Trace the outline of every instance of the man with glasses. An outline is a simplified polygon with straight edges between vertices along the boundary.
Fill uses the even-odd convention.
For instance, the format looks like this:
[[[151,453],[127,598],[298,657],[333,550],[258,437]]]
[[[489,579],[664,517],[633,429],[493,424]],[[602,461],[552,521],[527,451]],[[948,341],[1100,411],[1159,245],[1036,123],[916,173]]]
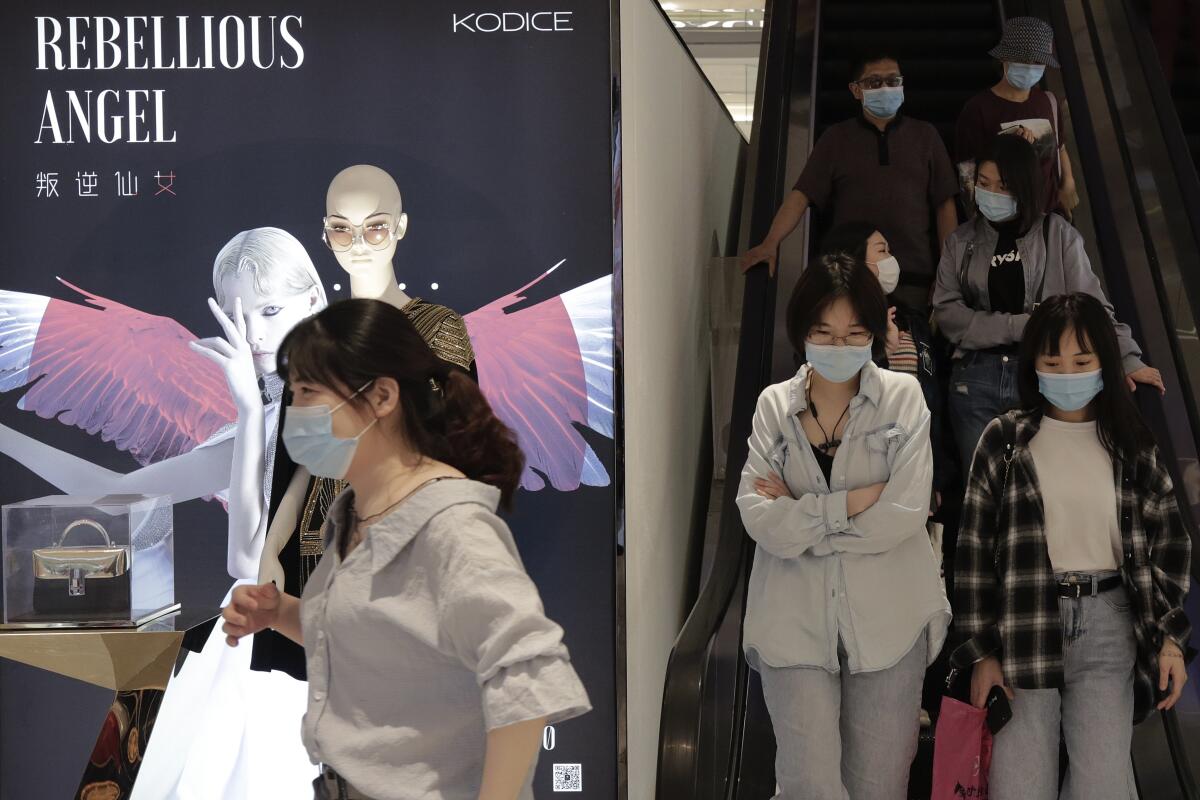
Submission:
[[[810,205],[815,206],[825,229],[856,220],[870,220],[885,236],[902,270],[895,296],[916,308],[927,308],[941,241],[957,226],[955,199],[959,186],[945,145],[933,125],[899,114],[904,98],[904,84],[898,60],[888,55],[874,52],[853,61],[849,91],[862,106],[861,114],[830,127],[816,143],[799,178],[775,218],[766,239],[741,257],[742,271],[765,261],[773,275],[778,246],[799,224]]]

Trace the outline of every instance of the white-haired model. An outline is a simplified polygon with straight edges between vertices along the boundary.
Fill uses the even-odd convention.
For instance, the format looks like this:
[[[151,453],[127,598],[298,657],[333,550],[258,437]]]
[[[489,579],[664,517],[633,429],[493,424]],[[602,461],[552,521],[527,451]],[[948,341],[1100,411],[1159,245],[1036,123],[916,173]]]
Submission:
[[[101,435],[145,466],[127,473],[110,470],[0,425],[0,450],[66,493],[88,495],[115,493],[169,494],[176,503],[212,495],[224,500],[229,514],[226,568],[235,582],[255,578],[264,538],[271,464],[283,382],[276,374],[275,351],[293,325],[327,306],[326,294],[307,251],[293,236],[277,228],[257,228],[236,234],[213,261],[211,308],[225,336],[198,340],[170,318],[152,316],[87,293],[88,306],[17,292],[0,292],[0,390],[32,384],[18,406]],[[307,792],[314,773],[298,736],[304,687],[287,678],[249,670],[249,652],[230,651],[217,631],[200,653],[190,655],[163,702],[137,780],[133,798],[285,797]]]

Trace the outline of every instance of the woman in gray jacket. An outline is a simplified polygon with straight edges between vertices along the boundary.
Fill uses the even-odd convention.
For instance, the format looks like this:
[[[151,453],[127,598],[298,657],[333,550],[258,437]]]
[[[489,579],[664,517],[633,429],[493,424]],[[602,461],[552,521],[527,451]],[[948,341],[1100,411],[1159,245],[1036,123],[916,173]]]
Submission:
[[[975,201],[981,213],[954,231],[943,246],[934,296],[934,318],[939,329],[956,348],[949,389],[949,415],[966,475],[980,435],[992,419],[1017,405],[1017,349],[1030,314],[1045,297],[1083,291],[1102,301],[1111,316],[1113,312],[1091,267],[1081,235],[1061,216],[1043,213],[1042,184],[1038,159],[1031,145],[1019,136],[1000,134],[976,161]],[[1139,382],[1165,390],[1159,371],[1145,365],[1128,326],[1113,317],[1130,390]]]

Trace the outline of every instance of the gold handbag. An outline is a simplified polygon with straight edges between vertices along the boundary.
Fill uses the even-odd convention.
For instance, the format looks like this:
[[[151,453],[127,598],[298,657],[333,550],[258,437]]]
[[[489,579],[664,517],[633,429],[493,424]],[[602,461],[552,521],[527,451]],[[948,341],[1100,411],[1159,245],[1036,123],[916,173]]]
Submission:
[[[37,614],[67,615],[82,614],[86,616],[107,611],[120,611],[129,607],[130,588],[127,549],[122,546],[114,546],[105,528],[93,519],[81,518],[69,524],[63,531],[56,546],[33,550],[34,594],[34,609]],[[99,532],[104,538],[104,546],[64,546],[69,534],[79,528],[90,528]]]

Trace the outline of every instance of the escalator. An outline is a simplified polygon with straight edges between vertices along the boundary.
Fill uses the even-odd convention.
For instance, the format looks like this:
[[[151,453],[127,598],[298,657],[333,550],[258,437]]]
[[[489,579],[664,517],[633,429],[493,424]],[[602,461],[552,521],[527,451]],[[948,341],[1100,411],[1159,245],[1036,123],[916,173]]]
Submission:
[[[1144,8],[1135,0],[1014,0],[904,3],[794,0],[768,3],[745,193],[742,248],[760,240],[821,129],[857,111],[846,90],[849,50],[880,44],[900,59],[906,78],[906,112],[934,123],[949,143],[958,107],[969,94],[995,82],[996,70],[983,54],[995,43],[1003,16],[1030,13],[1052,22],[1062,69],[1048,76],[1050,87],[1063,101],[1070,120],[1064,131],[1083,201],[1074,218],[1119,317],[1131,325],[1150,362],[1161,370],[1171,390],[1164,399],[1139,391],[1137,399],[1169,462],[1194,539],[1193,579],[1200,575],[1200,525],[1200,424],[1193,387],[1200,388],[1200,341],[1195,320],[1200,311],[1200,189],[1179,110],[1159,67]],[[747,274],[736,372],[721,519],[707,548],[710,568],[670,658],[662,708],[657,796],[663,800],[772,797],[774,741],[757,677],[741,656],[741,622],[754,543],[745,535],[734,501],[756,399],[763,387],[794,374],[793,356],[781,326],[788,293],[805,264],[813,236],[807,220],[782,246],[774,280],[761,267]],[[1135,729],[1134,766],[1141,798],[1200,800],[1190,765],[1200,763],[1200,693],[1190,687],[1177,711],[1153,718]],[[1200,624],[1200,590],[1189,598],[1189,616]],[[923,796],[917,779],[911,797]],[[1193,664],[1193,688],[1200,677]]]
[[[862,51],[892,55],[899,61],[905,78],[906,96],[903,113],[935,125],[950,150],[959,108],[982,87],[993,84],[997,77],[992,60],[985,55],[998,39],[999,17],[994,0],[924,0],[920,2],[889,3],[828,0],[821,7],[815,130],[817,138],[832,124],[858,114],[861,108],[847,90],[852,54]]]
[[[1147,0],[1143,4],[1149,23],[1149,29],[1165,80],[1169,88],[1194,166],[1200,166],[1200,4],[1183,0]]]

